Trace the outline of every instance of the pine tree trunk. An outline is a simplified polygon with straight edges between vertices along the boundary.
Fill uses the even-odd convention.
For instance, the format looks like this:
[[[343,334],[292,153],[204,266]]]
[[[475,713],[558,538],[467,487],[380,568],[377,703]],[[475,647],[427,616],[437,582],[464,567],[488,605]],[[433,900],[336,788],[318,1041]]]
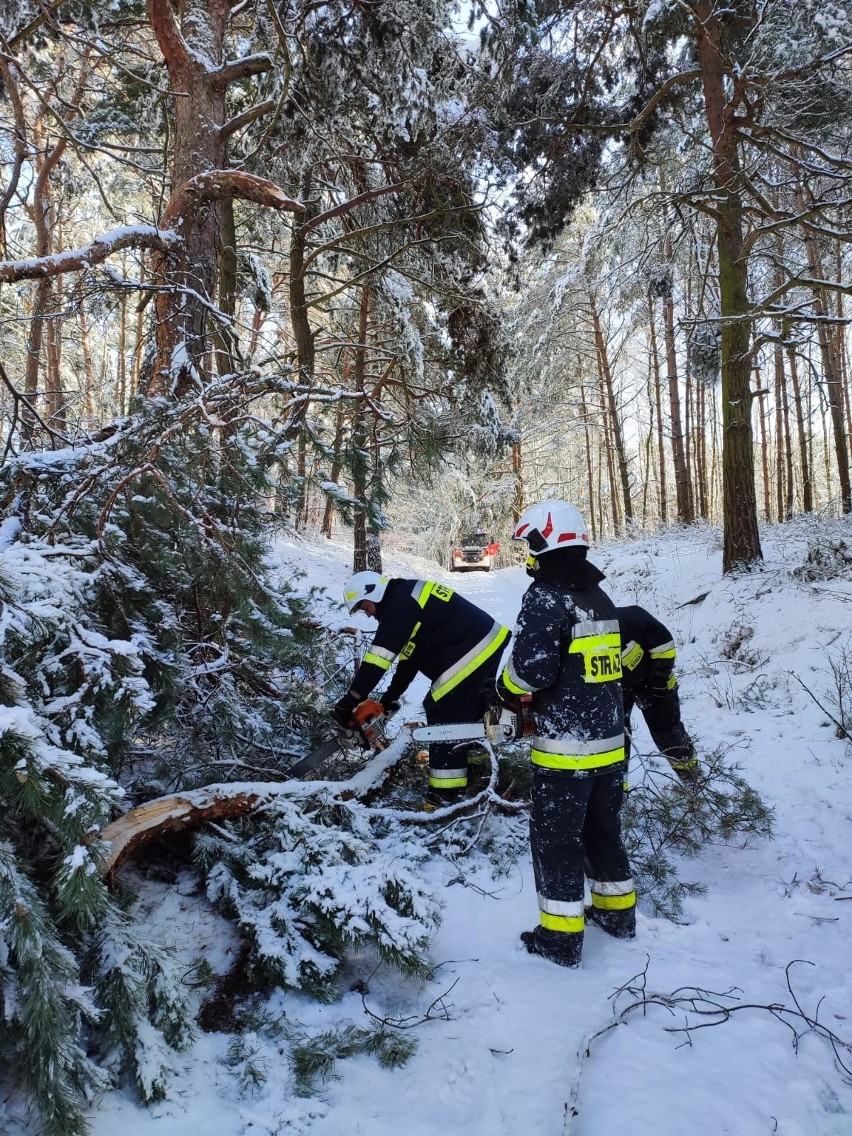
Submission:
[[[842,513],[852,512],[852,482],[850,478],[849,447],[842,367],[842,350],[838,330],[832,327],[825,293],[816,286],[812,291],[814,308],[818,318],[817,330],[826,395],[830,411]],[[817,280],[825,279],[825,268],[822,256],[813,234],[809,229],[803,227],[802,232],[809,266],[812,277]],[[799,186],[796,197],[799,208],[805,210],[806,202],[803,190]]]
[[[365,285],[360,293],[358,339],[355,350],[353,374],[355,390],[362,396],[355,403],[352,428],[353,446],[358,464],[353,477],[353,495],[362,505],[355,514],[353,552],[353,571],[357,572],[367,570],[370,560],[366,513],[368,473],[366,465],[366,457],[368,449],[368,432],[366,422],[367,412],[365,402],[367,363],[367,340],[369,325],[370,289]]]
[[[714,0],[696,0],[695,7],[699,66],[701,74],[706,116],[712,143],[716,192],[715,206],[720,305],[722,321],[721,346],[723,451],[723,502],[724,524],[723,569],[725,573],[762,559],[757,518],[751,415],[751,319],[747,280],[747,261],[744,255],[743,218],[735,118],[736,105],[729,100],[722,62],[726,57],[722,28]],[[738,86],[730,95],[738,101],[743,92]]]
[[[517,524],[525,508],[525,499],[523,469],[523,457],[522,444],[520,439],[511,446],[511,465],[514,482],[514,488],[512,510],[513,530]]]
[[[699,516],[705,519],[709,518],[710,500],[710,494],[708,480],[707,453],[707,388],[703,382],[697,382],[696,387],[697,396],[696,419],[696,459],[697,473],[698,511]]]
[[[793,517],[794,491],[792,445],[790,426],[789,401],[785,373],[783,349],[780,343],[776,343],[774,350],[775,396],[776,406],[776,481],[777,515],[779,522],[788,521]]]
[[[237,352],[237,339],[234,320],[236,310],[237,269],[238,265],[236,229],[233,200],[227,199],[220,203],[220,215],[221,227],[218,236],[218,308],[229,319],[229,323],[217,322],[214,326],[214,340],[216,344],[217,371],[221,375],[232,373],[238,365]]]
[[[694,515],[692,507],[681,411],[675,335],[673,298],[669,295],[663,298],[664,332],[667,376],[671,421],[671,443],[677,506],[678,522],[685,524],[693,523]]]
[[[591,527],[591,536],[593,544],[597,539],[598,529],[595,514],[594,472],[592,448],[591,442],[589,414],[586,399],[584,382],[581,377],[579,385],[581,408],[584,431],[584,437],[588,495],[589,502],[588,511],[589,520]]]
[[[338,404],[336,416],[333,451],[335,455],[333,459],[330,471],[330,479],[332,483],[337,484],[341,473],[341,463],[337,456],[341,450],[343,434],[346,419],[344,405],[342,401]],[[325,505],[321,531],[326,538],[330,539],[333,531],[334,513],[334,505],[332,499],[328,498]],[[347,355],[343,365],[341,383],[345,387],[348,381],[349,359]]]
[[[764,520],[768,523],[772,520],[771,499],[771,484],[769,464],[767,431],[766,426],[765,399],[769,391],[761,386],[762,376],[760,369],[755,367],[754,405],[756,406],[759,426],[760,450],[763,490],[763,502]]]
[[[802,486],[802,507],[804,512],[809,513],[813,511],[813,491],[811,475],[811,464],[808,434],[805,428],[805,417],[798,373],[795,349],[791,346],[787,350],[791,381],[793,389],[794,410],[796,421]]]
[[[587,297],[592,310],[592,322],[594,326],[594,340],[598,355],[598,364],[600,371],[604,408],[608,410],[609,428],[612,438],[612,450],[618,465],[618,476],[621,487],[621,501],[624,505],[624,515],[628,525],[633,519],[633,502],[630,498],[630,477],[624,440],[616,398],[616,387],[612,380],[612,371],[600,317],[595,301],[594,294]],[[615,495],[615,482],[612,482],[612,490]]]
[[[664,525],[667,521],[667,497],[664,431],[662,413],[662,397],[660,364],[655,322],[655,317],[653,301],[650,295],[648,300],[649,312],[649,330],[650,348],[653,373],[654,400],[656,412],[657,445],[659,488],[659,506],[660,518]]]
[[[127,298],[123,293],[119,303],[119,332],[117,350],[117,381],[118,403],[121,409],[128,405],[127,377]],[[126,276],[126,258],[122,258],[122,274]]]

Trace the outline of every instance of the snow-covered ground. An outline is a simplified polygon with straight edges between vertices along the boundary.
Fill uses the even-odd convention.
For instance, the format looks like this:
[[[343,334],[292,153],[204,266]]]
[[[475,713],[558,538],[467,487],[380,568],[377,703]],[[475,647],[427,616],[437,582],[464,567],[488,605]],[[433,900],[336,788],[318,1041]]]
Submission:
[[[118,1091],[104,1098],[91,1118],[94,1136],[277,1136],[280,1132],[320,1136],[566,1136],[770,1136],[852,1136],[852,1048],[832,1049],[829,1033],[852,1046],[852,749],[831,723],[834,672],[850,647],[852,572],[809,582],[793,575],[820,531],[852,542],[852,523],[804,520],[763,533],[764,569],[723,579],[719,532],[701,527],[593,550],[591,558],[608,574],[604,586],[618,603],[640,602],[676,633],[684,720],[705,753],[723,744],[775,814],[775,839],[705,847],[700,858],[683,863],[682,876],[706,884],[706,894],[688,899],[681,924],[640,911],[636,941],[621,943],[590,927],[580,969],[566,971],[525,952],[517,936],[537,923],[535,890],[527,851],[507,877],[494,880],[483,857],[460,866],[434,856],[421,869],[441,895],[446,913],[432,950],[433,977],[419,984],[385,971],[371,976],[372,961],[352,958],[346,978],[370,983],[367,995],[351,989],[333,1006],[282,993],[271,1000],[270,1010],[318,1030],[345,1021],[367,1025],[367,1012],[416,1021],[417,1052],[403,1068],[389,1072],[368,1056],[343,1060],[318,1097],[294,1096],[286,1062],[274,1040],[257,1039],[265,1081],[253,1090],[241,1089],[225,1060],[228,1036],[206,1033],[186,1059],[169,1100],[146,1110]],[[237,946],[232,930],[192,895],[188,876],[184,888],[150,884],[144,895],[152,923],[191,957],[204,949],[221,970]],[[443,580],[508,624],[513,622],[528,581],[521,567],[476,574],[446,574],[431,563],[396,554],[385,561],[390,574]],[[297,566],[338,601],[351,557],[347,543],[280,544],[281,567]],[[698,1015],[713,1000],[735,1008],[726,1021]],[[643,726],[636,722],[637,751],[651,749]],[[408,691],[412,715],[426,684]],[[332,618],[350,622],[341,608]]]

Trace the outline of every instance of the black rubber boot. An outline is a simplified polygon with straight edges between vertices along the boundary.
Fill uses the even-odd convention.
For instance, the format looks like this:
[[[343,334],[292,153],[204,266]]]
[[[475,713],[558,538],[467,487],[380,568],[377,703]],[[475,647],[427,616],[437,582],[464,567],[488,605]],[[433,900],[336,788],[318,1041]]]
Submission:
[[[583,932],[569,933],[553,932],[539,926],[532,931],[523,932],[520,937],[528,952],[545,958],[563,967],[574,968],[580,965],[582,950]]]
[[[630,940],[636,937],[636,921],[635,908],[609,911],[591,907],[585,907],[585,917],[587,922],[592,922],[613,937],[623,940]]]

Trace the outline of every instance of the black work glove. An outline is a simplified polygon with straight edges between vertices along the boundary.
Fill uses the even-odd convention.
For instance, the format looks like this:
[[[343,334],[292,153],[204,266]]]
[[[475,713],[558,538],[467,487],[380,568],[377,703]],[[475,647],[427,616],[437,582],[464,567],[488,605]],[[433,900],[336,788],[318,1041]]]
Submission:
[[[337,733],[337,741],[341,748],[346,751],[361,748],[361,732],[353,722],[353,712],[360,700],[351,693],[347,693],[334,705],[332,713],[338,726]]]
[[[669,685],[673,672],[673,665],[667,661],[653,661],[649,664],[648,673],[648,693],[653,696],[664,697],[670,689]]]
[[[380,696],[379,701],[383,708],[386,715],[392,714],[399,710],[401,705],[399,699],[390,695],[390,692],[386,692]]]
[[[354,709],[359,704],[360,699],[351,693],[346,693],[334,706],[332,712],[335,721],[341,726],[345,728],[351,728],[352,717]]]

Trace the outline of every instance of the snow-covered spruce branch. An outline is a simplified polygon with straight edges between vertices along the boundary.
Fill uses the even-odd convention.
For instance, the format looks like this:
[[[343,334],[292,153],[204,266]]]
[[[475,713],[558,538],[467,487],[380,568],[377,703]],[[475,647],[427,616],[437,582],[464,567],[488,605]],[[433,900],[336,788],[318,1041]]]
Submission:
[[[740,1002],[734,987],[721,993],[698,987],[681,987],[667,994],[647,991],[650,956],[646,956],[645,968],[614,992],[611,999],[615,1008],[620,998],[626,995],[630,1000],[618,1010],[610,1021],[585,1036],[578,1050],[577,1063],[565,1109],[563,1136],[573,1136],[579,1111],[577,1105],[585,1063],[591,1056],[592,1044],[616,1027],[626,1024],[630,1016],[637,1011],[645,1017],[651,1007],[660,1006],[673,1016],[677,1013],[686,1013],[685,1025],[664,1027],[666,1032],[684,1035],[684,1044],[692,1046],[692,1036],[697,1030],[719,1025],[731,1020],[735,1014],[750,1011],[767,1013],[788,1028],[793,1036],[793,1048],[796,1053],[803,1037],[812,1033],[828,1042],[834,1055],[836,1066],[846,1082],[852,1084],[852,1043],[842,1039],[818,1019],[821,997],[812,1015],[804,1010],[793,987],[790,975],[791,969],[795,964],[816,965],[808,960],[794,959],[785,966],[786,986],[793,1004]]]

